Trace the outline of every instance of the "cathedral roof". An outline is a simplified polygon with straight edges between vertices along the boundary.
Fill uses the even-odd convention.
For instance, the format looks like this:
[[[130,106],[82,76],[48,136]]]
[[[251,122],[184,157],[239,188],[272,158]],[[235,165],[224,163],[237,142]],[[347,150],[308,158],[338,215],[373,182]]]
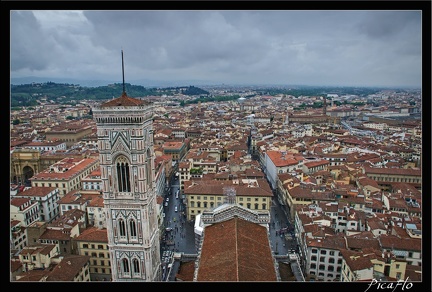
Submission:
[[[200,282],[217,281],[277,281],[277,273],[274,266],[274,260],[269,242],[268,231],[264,226],[234,216],[234,217],[228,220],[210,225],[205,227],[205,234],[201,250],[201,254],[197,271],[197,277],[196,281]]]
[[[102,104],[101,107],[106,107],[125,106],[136,106],[148,104],[150,102],[145,101],[140,99],[134,98],[127,96],[126,92],[123,92],[121,96],[117,98],[113,99]]]

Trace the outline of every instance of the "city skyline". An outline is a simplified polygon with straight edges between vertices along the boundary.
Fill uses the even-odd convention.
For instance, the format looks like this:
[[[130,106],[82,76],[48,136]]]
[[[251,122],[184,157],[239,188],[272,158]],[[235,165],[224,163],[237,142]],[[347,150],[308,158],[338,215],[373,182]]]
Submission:
[[[314,10],[157,10],[127,11],[17,10],[11,12],[10,30],[11,36],[11,78],[29,77],[62,78],[73,80],[106,80],[116,82],[122,82],[121,57],[119,52],[124,51],[125,81],[132,84],[147,85],[141,82],[164,81],[183,81],[198,84],[226,84],[239,85],[252,84],[273,85],[354,86],[421,87],[422,71],[422,10],[381,11],[365,10],[330,10],[326,11]]]

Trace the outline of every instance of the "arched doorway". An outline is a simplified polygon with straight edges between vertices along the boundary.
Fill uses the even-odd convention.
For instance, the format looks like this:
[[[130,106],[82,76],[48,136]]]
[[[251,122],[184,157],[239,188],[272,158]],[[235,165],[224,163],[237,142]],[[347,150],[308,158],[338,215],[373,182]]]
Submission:
[[[34,171],[30,166],[26,166],[23,168],[22,175],[22,181],[25,186],[31,186],[30,180],[29,179],[34,176]]]

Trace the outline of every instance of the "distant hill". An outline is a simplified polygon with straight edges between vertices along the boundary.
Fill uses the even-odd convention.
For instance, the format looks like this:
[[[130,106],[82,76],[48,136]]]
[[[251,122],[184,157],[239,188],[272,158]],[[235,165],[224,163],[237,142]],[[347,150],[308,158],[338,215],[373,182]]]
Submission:
[[[44,99],[58,103],[68,103],[72,101],[76,101],[85,99],[96,100],[102,100],[120,96],[123,90],[123,83],[113,83],[108,85],[95,87],[87,87],[72,83],[57,83],[49,81],[47,82],[34,82],[26,84],[21,84],[17,85],[11,84],[11,91],[10,95],[11,107],[30,106],[34,106],[38,104],[38,100]],[[125,83],[125,90],[128,96],[134,97],[157,96],[161,96],[165,94],[177,94],[181,93],[185,95],[196,96],[208,96],[209,92],[198,87],[192,86],[157,88],[147,87]]]
[[[64,78],[39,77],[29,76],[30,77],[13,78],[12,77],[10,81],[11,85],[20,85],[36,83],[44,83],[51,82],[61,84],[73,84],[82,86],[87,87],[91,87],[106,86],[106,85],[115,83],[114,81],[102,80],[80,80],[76,79]],[[118,82],[120,81],[115,81]]]
[[[63,84],[70,84],[79,85],[85,87],[94,87],[105,86],[116,83],[121,83],[121,80],[92,80],[82,79],[60,78],[44,77],[40,77],[28,76],[30,77],[11,78],[9,82],[13,85],[17,85],[37,83],[44,83],[51,82]],[[181,87],[193,85],[215,85],[216,83],[208,81],[200,80],[177,80],[167,81],[159,80],[141,79],[139,80],[132,80],[127,82],[134,85],[138,85],[148,87]]]

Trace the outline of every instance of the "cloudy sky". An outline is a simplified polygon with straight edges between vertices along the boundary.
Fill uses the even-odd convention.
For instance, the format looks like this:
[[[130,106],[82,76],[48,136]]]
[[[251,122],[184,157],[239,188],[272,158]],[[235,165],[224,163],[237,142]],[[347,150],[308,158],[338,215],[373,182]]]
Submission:
[[[12,10],[10,28],[11,77],[41,77],[122,81],[121,50],[124,54],[125,82],[139,85],[138,80],[161,80],[166,81],[197,80],[214,84],[266,84],[346,86],[421,86],[422,43],[421,32],[421,11],[379,11],[357,10],[350,11],[304,10],[203,10],[189,11],[185,10],[131,11]]]

